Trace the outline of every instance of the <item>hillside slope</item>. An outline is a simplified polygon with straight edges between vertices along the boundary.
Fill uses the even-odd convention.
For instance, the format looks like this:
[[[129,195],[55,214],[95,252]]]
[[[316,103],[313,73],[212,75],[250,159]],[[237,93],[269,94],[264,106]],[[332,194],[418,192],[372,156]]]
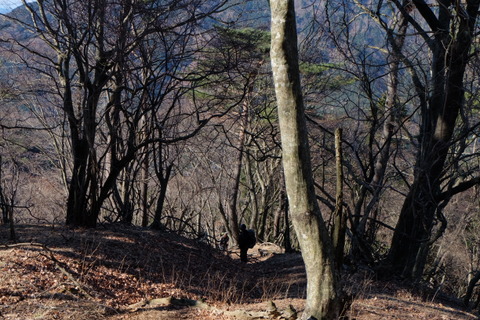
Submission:
[[[120,225],[111,225],[94,230],[68,230],[62,227],[24,225],[17,228],[19,243],[7,244],[8,230],[3,225],[0,229],[0,271],[0,314],[5,319],[222,319],[286,318],[289,304],[299,311],[302,310],[305,287],[305,275],[301,257],[297,254],[281,254],[279,248],[268,244],[261,244],[254,248],[248,264],[241,264],[235,249],[227,255],[200,242],[183,238],[176,235]],[[457,308],[433,301],[432,294],[425,294],[422,299],[396,283],[374,281],[364,271],[344,278],[347,290],[353,294],[354,302],[348,313],[352,319],[476,319],[475,315],[464,312]],[[271,311],[270,301],[274,301],[278,309],[278,313]]]

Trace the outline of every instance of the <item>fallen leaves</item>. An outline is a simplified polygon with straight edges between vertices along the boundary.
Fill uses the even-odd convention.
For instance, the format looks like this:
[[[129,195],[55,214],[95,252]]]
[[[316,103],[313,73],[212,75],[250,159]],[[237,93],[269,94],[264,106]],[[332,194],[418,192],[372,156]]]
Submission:
[[[53,233],[48,226],[30,226],[16,229],[19,235],[28,238],[35,234],[34,243],[26,243],[5,247],[0,250],[0,314],[6,318],[21,319],[78,319],[143,320],[184,319],[225,320],[254,317],[288,319],[301,312],[305,290],[305,274],[300,255],[262,254],[252,249],[253,258],[251,263],[243,264],[203,244],[171,234],[131,227],[116,226],[111,229],[71,231],[57,227]],[[350,310],[351,317],[359,320],[386,319],[475,319],[475,317],[438,303],[425,303],[409,291],[391,283],[378,283],[371,279],[349,279],[349,285],[360,290]],[[199,303],[206,308],[192,307],[192,302]],[[275,300],[275,309],[266,302],[270,300]],[[295,306],[290,308],[291,301],[295,301]]]

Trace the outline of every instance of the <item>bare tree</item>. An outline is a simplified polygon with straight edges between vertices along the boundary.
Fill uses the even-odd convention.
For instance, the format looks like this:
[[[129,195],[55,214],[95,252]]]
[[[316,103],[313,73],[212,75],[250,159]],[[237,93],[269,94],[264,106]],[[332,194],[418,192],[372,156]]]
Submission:
[[[421,105],[421,118],[419,144],[420,144],[415,165],[414,179],[404,203],[391,245],[390,258],[394,268],[398,273],[406,277],[416,279],[422,276],[430,246],[438,237],[432,233],[436,217],[441,223],[444,219],[442,210],[454,194],[461,192],[478,183],[480,179],[477,175],[456,184],[445,183],[446,171],[450,165],[448,158],[455,141],[455,131],[461,111],[465,108],[465,94],[464,79],[466,69],[471,57],[470,49],[476,35],[476,24],[480,2],[475,0],[463,2],[438,2],[438,10],[434,11],[424,0],[417,0],[412,2],[430,29],[430,33],[414,19],[400,3],[396,3],[398,8],[413,25],[424,41],[432,55],[431,68],[430,91],[428,97],[428,105]]]
[[[56,98],[66,118],[71,145],[72,158],[67,205],[67,224],[78,226],[95,226],[105,200],[110,196],[122,171],[135,159],[138,152],[145,146],[157,141],[172,142],[187,139],[205,125],[215,112],[207,109],[184,109],[184,95],[188,88],[177,75],[186,64],[181,64],[182,55],[190,57],[192,53],[189,48],[196,33],[195,28],[199,21],[221,9],[225,2],[217,1],[206,4],[177,1],[168,4],[142,3],[127,1],[116,3],[101,0],[92,2],[80,2],[58,1],[31,3],[24,3],[32,18],[31,22],[17,20],[40,37],[48,48],[31,47],[20,42],[16,44],[35,57],[35,65],[29,64],[52,82],[53,86],[48,92],[52,94],[51,102]],[[178,126],[178,129],[160,137],[143,136],[144,140],[140,140],[138,133],[142,132],[140,120],[144,114],[157,114],[164,119],[158,125]],[[148,66],[157,72],[153,76],[145,72],[144,77],[137,77],[135,71],[141,70],[141,45],[155,43],[166,45],[150,52]],[[179,89],[175,92],[153,86],[167,79],[178,84]],[[145,95],[162,97],[145,107],[141,98]],[[159,50],[173,47],[174,53]],[[207,111],[206,117],[201,116]]]
[[[472,165],[471,144],[478,123],[469,110],[475,106],[465,95],[465,82],[473,55],[469,52],[475,33],[478,3],[474,1],[465,3],[416,1],[410,2],[395,1],[394,9],[381,1],[369,4],[357,0],[355,7],[344,5],[341,10],[328,10],[328,24],[331,37],[348,68],[338,68],[356,77],[359,90],[348,95],[344,113],[346,121],[355,117],[346,133],[353,132],[344,142],[347,150],[346,158],[354,159],[346,163],[347,185],[351,191],[351,200],[347,202],[351,209],[352,248],[356,249],[357,257],[366,257],[370,263],[381,257],[371,254],[379,224],[395,231],[388,260],[399,275],[417,280],[422,276],[430,246],[444,233],[447,220],[443,213],[451,197],[479,183],[478,174],[471,170]],[[394,201],[400,201],[400,218],[395,229],[388,225],[379,214],[389,194],[396,194]],[[384,37],[372,37],[358,31],[368,29],[370,35],[385,34],[386,43],[377,42]],[[476,91],[469,89],[468,98]],[[358,109],[351,107],[356,102]],[[352,101],[358,96],[359,102]],[[386,210],[393,211],[392,205]]]

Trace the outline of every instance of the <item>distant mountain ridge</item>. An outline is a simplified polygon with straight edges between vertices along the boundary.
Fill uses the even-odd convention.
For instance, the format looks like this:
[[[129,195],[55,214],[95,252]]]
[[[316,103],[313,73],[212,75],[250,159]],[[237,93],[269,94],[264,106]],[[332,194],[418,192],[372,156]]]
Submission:
[[[7,13],[0,16],[0,39],[4,40],[13,39],[20,41],[28,40],[37,36],[26,28],[26,27],[19,23],[17,23],[13,20],[23,21],[29,24],[33,23],[29,12],[23,4]]]

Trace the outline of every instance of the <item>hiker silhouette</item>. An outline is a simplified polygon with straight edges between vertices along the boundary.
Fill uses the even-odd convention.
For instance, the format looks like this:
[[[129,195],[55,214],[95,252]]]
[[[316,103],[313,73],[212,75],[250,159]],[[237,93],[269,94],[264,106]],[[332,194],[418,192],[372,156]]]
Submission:
[[[255,234],[253,230],[247,230],[246,226],[247,225],[243,224],[240,227],[240,229],[238,241],[240,249],[240,258],[242,262],[246,262],[248,261],[247,254],[249,248],[253,248],[256,242],[256,239]]]

